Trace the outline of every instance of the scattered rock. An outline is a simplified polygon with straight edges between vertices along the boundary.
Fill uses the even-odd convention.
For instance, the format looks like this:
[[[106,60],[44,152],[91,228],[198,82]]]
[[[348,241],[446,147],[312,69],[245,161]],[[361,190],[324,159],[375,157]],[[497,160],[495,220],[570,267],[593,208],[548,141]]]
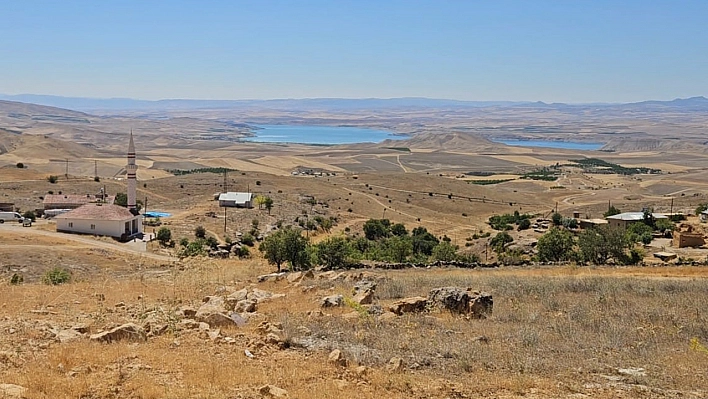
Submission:
[[[79,332],[73,329],[67,329],[65,330],[60,330],[55,333],[55,337],[59,342],[63,343],[72,341],[80,339],[83,335]]]
[[[647,375],[645,369],[643,368],[636,368],[632,367],[630,368],[622,368],[618,369],[618,373],[624,375],[635,377],[643,377]]]
[[[146,336],[142,328],[133,323],[128,323],[107,331],[91,335],[90,338],[92,341],[105,342],[111,342],[123,340],[138,341],[146,341]]]
[[[251,299],[245,299],[236,303],[234,307],[234,311],[240,313],[246,312],[251,313],[256,311],[257,309],[257,303],[255,300]]]
[[[423,297],[417,296],[419,297],[413,297],[407,298],[394,302],[389,308],[390,311],[398,315],[401,315],[405,313],[421,312],[425,310],[428,304],[428,299]]]
[[[190,318],[188,319],[194,318],[197,312],[197,310],[190,306],[185,306],[181,307],[179,312],[186,318]]]
[[[360,315],[359,312],[355,311],[354,311],[343,314],[341,317],[346,320],[355,320],[359,319]]]
[[[493,298],[491,294],[485,293],[476,292],[472,292],[472,296],[469,305],[469,314],[474,318],[485,318],[493,313]]]
[[[285,272],[281,272],[279,273],[274,273],[258,276],[257,279],[258,282],[261,283],[268,281],[278,281],[283,279],[286,273]]]
[[[392,320],[397,318],[397,316],[395,313],[387,311],[387,312],[382,313],[378,318],[379,321],[387,321]]]
[[[339,349],[335,349],[330,352],[330,353],[328,357],[328,361],[338,366],[345,367],[346,367],[347,363],[347,360]]]
[[[328,296],[322,299],[321,302],[321,307],[327,308],[328,307],[337,307],[342,306],[344,302],[344,298],[343,295],[331,295],[333,296]]]
[[[257,329],[260,333],[264,334],[273,333],[280,333],[283,331],[283,327],[281,323],[275,323],[267,321],[263,321],[258,325]]]
[[[392,357],[386,366],[386,369],[390,372],[398,372],[402,371],[404,367],[404,363],[402,359],[398,357]]]
[[[27,388],[23,387],[19,385],[11,384],[6,384],[2,383],[4,384],[0,384],[0,397],[17,398],[23,398],[26,392],[27,392]]]
[[[209,296],[204,299],[204,303],[198,310],[195,315],[195,319],[198,321],[207,323],[211,326],[223,326],[230,325],[235,323],[230,316],[226,314],[226,305],[222,297],[215,296]]]
[[[198,311],[197,319],[201,322],[207,323],[210,327],[213,326],[219,326],[217,327],[232,325],[236,323],[232,317],[224,313],[211,313],[205,312],[200,315]]]
[[[288,395],[288,391],[270,384],[268,384],[259,388],[259,392],[262,396],[266,397],[279,398],[286,398]]]
[[[286,296],[283,294],[274,294],[270,292],[256,288],[247,294],[247,299],[251,300],[255,300],[259,304],[264,302],[268,300],[281,298]]]
[[[90,327],[89,325],[84,323],[80,323],[73,326],[72,329],[82,334],[86,334],[90,332]]]
[[[209,330],[207,333],[207,335],[211,341],[213,341],[217,340],[220,336],[220,329],[216,329],[214,330]]]
[[[275,345],[276,345],[280,346],[284,344],[284,340],[278,335],[274,333],[268,333],[265,338],[264,340],[266,344]]]
[[[230,308],[234,308],[238,302],[240,302],[246,300],[248,295],[248,290],[245,288],[241,289],[232,293],[227,296],[226,301],[229,304]]]
[[[371,304],[375,298],[375,290],[377,286],[376,282],[368,280],[361,280],[354,285],[353,295],[354,301],[362,305],[367,304]]]
[[[366,376],[366,375],[369,371],[368,367],[361,365],[363,366],[358,366],[355,370],[356,375],[361,378],[362,377]]]

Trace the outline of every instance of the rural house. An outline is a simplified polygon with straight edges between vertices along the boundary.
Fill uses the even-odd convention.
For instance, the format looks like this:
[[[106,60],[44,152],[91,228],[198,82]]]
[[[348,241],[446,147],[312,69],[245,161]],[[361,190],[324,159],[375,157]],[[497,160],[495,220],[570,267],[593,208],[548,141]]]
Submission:
[[[627,212],[611,216],[605,217],[610,227],[626,228],[630,225],[634,223],[641,222],[644,220],[644,212]],[[665,219],[669,218],[664,214],[652,213],[653,218],[656,220]]]
[[[135,215],[126,208],[117,205],[96,203],[94,204],[86,204],[68,212],[62,214],[55,217],[56,223],[56,230],[62,232],[90,234],[104,236],[108,236],[125,240],[142,233],[142,215]]]
[[[220,194],[218,198],[220,207],[229,207],[248,208],[252,208],[252,193],[240,192],[229,192]]]

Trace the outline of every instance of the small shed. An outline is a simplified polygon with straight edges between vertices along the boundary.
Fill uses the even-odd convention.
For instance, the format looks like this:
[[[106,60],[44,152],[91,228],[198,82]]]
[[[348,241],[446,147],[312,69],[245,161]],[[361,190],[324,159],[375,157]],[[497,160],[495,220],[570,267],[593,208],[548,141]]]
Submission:
[[[582,229],[586,229],[596,227],[603,225],[607,225],[609,221],[602,219],[583,219],[579,220],[579,227]]]
[[[252,208],[252,193],[242,192],[228,192],[220,194],[219,199],[218,197],[220,207]]]

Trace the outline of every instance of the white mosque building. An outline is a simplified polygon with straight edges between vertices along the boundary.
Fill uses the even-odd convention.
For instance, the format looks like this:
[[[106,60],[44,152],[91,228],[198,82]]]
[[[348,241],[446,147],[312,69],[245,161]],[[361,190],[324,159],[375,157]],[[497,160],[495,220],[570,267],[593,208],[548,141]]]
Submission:
[[[136,189],[137,185],[136,176],[137,168],[133,136],[131,131],[127,158],[128,162],[126,166],[127,182],[127,208],[117,205],[99,202],[86,204],[56,217],[56,229],[60,232],[87,234],[112,237],[124,240],[139,236],[143,233],[142,215],[138,212],[136,204]]]

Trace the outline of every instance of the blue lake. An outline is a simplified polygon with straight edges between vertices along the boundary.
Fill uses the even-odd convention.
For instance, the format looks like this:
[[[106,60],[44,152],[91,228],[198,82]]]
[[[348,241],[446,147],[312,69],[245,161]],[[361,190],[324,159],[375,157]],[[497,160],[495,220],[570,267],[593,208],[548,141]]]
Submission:
[[[556,141],[534,140],[493,140],[496,142],[512,146],[539,147],[564,149],[583,150],[598,150],[603,147],[603,143],[574,142],[570,141]]]
[[[317,126],[295,125],[255,125],[256,129],[252,130],[255,136],[242,139],[246,141],[273,143],[329,144],[376,143],[389,139],[397,140],[407,138],[407,136],[394,135],[390,132],[372,129],[353,127]]]

